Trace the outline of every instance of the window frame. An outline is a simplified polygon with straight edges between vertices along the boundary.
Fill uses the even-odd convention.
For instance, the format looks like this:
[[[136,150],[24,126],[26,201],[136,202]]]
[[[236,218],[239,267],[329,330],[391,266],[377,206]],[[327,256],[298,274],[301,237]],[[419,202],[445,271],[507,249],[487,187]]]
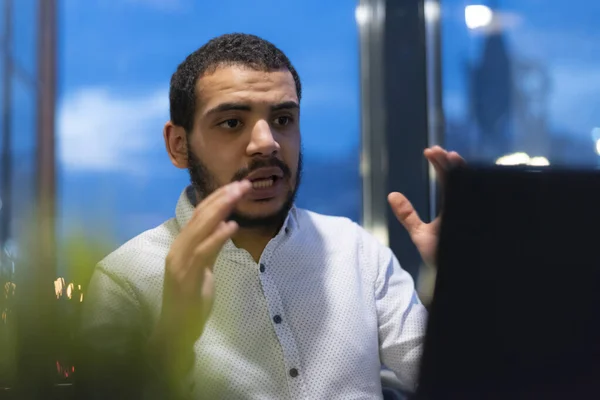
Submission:
[[[363,226],[391,249],[404,267],[417,281],[422,262],[420,255],[403,226],[397,221],[387,202],[387,194],[393,191],[400,191],[409,199],[422,219],[428,221],[436,214],[438,189],[435,180],[435,173],[423,156],[423,149],[443,142],[444,121],[442,105],[440,55],[440,19],[432,17],[431,9],[439,8],[439,0],[359,0],[357,12],[357,20],[359,32],[361,71],[361,113],[362,145],[361,170],[363,181]]]

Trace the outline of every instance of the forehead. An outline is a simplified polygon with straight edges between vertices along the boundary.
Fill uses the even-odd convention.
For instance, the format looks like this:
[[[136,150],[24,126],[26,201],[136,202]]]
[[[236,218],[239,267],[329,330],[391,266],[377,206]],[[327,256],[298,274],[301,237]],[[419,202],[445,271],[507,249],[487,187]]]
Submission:
[[[235,65],[219,67],[213,72],[202,76],[197,82],[196,89],[199,100],[198,104],[199,110],[207,110],[220,104],[229,102],[244,103],[256,103],[275,104],[292,101],[298,103],[295,83],[291,73],[286,69],[267,71],[256,70],[242,66]]]

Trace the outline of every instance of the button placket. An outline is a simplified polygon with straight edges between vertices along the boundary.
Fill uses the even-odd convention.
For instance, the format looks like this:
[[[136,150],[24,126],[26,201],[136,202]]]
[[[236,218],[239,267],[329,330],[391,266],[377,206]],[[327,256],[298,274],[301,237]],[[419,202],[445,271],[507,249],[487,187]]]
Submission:
[[[299,352],[297,346],[296,341],[290,328],[286,321],[285,313],[283,311],[283,303],[276,285],[272,278],[273,271],[276,271],[275,267],[270,266],[272,262],[271,258],[273,249],[279,246],[278,241],[269,243],[259,263],[259,279],[262,285],[267,307],[272,319],[274,331],[281,347],[283,354],[288,384],[294,398],[304,398],[305,388],[303,377],[300,373],[301,367]]]

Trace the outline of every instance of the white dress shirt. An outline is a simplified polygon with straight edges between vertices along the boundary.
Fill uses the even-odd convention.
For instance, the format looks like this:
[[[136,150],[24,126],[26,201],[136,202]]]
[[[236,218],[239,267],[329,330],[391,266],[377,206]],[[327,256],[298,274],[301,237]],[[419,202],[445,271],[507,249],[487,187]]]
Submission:
[[[195,345],[195,365],[189,376],[193,398],[222,399],[382,399],[380,372],[382,365],[392,370],[409,391],[415,387],[426,323],[427,313],[417,296],[411,276],[401,268],[393,253],[357,224],[346,218],[325,216],[293,207],[280,231],[267,245],[258,264],[246,250],[238,248],[230,240],[223,248],[214,267],[216,291],[213,311],[202,335]],[[160,313],[165,258],[176,236],[191,218],[194,208],[189,187],[182,194],[176,207],[176,217],[132,239],[100,262],[95,271],[89,288],[83,322],[83,333],[92,339],[95,332],[109,332],[111,325],[137,330],[141,338],[149,337]],[[120,338],[114,337],[112,341],[118,344]]]

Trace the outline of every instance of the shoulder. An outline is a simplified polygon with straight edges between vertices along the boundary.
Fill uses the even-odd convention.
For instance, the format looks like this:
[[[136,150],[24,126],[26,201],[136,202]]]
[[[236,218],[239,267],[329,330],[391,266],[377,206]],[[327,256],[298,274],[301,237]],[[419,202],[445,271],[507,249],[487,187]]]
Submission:
[[[179,227],[176,219],[171,219],[158,226],[142,233],[128,241],[122,245],[99,262],[97,268],[102,270],[105,274],[131,282],[144,277],[156,275],[162,276],[164,269],[164,261],[172,243],[179,232]]]

